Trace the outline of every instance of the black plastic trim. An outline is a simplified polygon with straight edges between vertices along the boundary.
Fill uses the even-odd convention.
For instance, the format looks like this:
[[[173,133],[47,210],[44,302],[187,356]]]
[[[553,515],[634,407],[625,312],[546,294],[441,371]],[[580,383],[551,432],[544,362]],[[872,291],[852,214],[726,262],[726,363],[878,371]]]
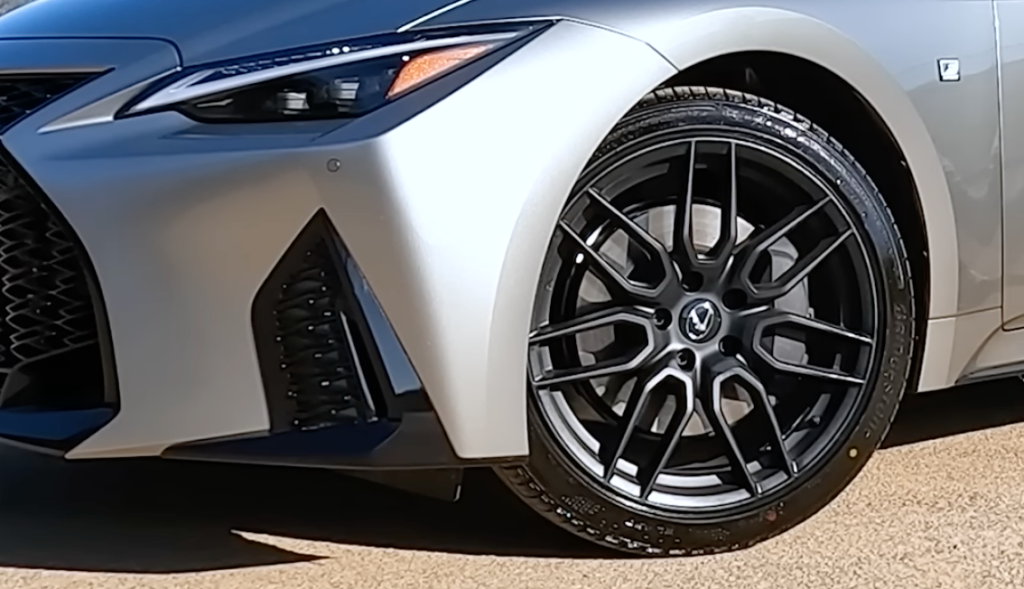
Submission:
[[[347,269],[350,258],[347,249],[334,229],[325,211],[321,209],[312,218],[285,252],[257,293],[252,306],[252,318],[256,350],[264,382],[264,388],[271,424],[270,433],[275,434],[290,431],[294,428],[295,406],[288,396],[289,384],[287,374],[280,365],[280,351],[277,346],[277,328],[275,313],[279,300],[279,295],[303,263],[307,253],[322,244],[328,249],[332,266],[330,270],[339,288],[337,309],[347,321],[352,335],[355,361],[359,363],[365,383],[365,392],[371,398],[369,419],[386,419],[400,417],[410,401],[404,399],[400,402],[388,377],[380,350],[375,343],[366,315],[357,300]],[[429,407],[425,392],[420,391],[411,395],[421,397],[415,404],[424,409]]]
[[[970,372],[957,379],[954,386],[960,386],[1010,378],[1019,377],[1024,378],[1024,362],[1015,362],[1009,364],[994,366]]]
[[[256,294],[252,309],[253,329],[270,420],[270,430],[263,434],[249,437],[203,441],[173,446],[162,453],[166,458],[271,465],[304,466],[356,471],[459,469],[464,467],[523,463],[525,456],[490,460],[465,460],[456,455],[423,386],[397,392],[363,304],[376,304],[372,296],[359,298],[353,280],[362,278],[358,268],[325,211],[320,209],[299,233]],[[294,401],[290,397],[287,370],[296,370],[281,359],[283,344],[278,341],[279,319],[275,314],[280,301],[289,298],[289,281],[298,276],[309,276],[310,251],[317,251],[326,243],[331,255],[317,278],[339,289],[334,308],[349,327],[354,345],[354,355],[361,369],[367,395],[372,399],[371,409],[337,418],[333,424],[307,429],[296,423]],[[374,327],[394,332],[378,307]],[[450,473],[437,480],[455,481],[459,478]],[[391,345],[389,353],[405,355]],[[370,288],[360,282],[364,294]],[[408,362],[408,358],[388,358]]]
[[[4,133],[34,113],[66,95],[105,74],[108,70],[92,70],[94,71],[60,72],[33,72],[0,74],[0,84],[6,83],[10,84],[25,83],[36,81],[62,81],[67,84],[56,89],[55,93],[42,97],[38,101],[19,109],[21,112],[15,116],[0,114],[0,134]],[[7,108],[14,110],[13,105]]]
[[[230,440],[189,443],[171,447],[161,455],[166,458],[279,466],[298,466],[348,470],[406,470],[460,468],[478,466],[519,464],[526,461],[524,457],[478,460],[459,459],[452,449],[443,428],[434,412],[411,412],[396,420],[382,420],[372,423],[353,423],[310,431],[296,431]]]

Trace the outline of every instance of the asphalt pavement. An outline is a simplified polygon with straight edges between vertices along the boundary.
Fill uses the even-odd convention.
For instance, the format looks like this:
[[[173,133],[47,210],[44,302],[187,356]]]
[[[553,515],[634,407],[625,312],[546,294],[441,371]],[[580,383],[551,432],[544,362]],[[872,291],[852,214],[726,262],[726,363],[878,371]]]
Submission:
[[[599,550],[560,531],[523,508],[485,471],[469,477],[463,502],[450,504],[393,491],[328,472],[153,461],[70,463],[9,449],[0,450],[0,587],[7,589],[115,588],[234,589],[508,588],[596,589],[619,587],[868,589],[1009,588],[1024,586],[1024,384],[1012,383],[918,396],[909,402],[882,451],[841,499],[807,523],[778,538],[743,552],[704,558],[641,560]]]

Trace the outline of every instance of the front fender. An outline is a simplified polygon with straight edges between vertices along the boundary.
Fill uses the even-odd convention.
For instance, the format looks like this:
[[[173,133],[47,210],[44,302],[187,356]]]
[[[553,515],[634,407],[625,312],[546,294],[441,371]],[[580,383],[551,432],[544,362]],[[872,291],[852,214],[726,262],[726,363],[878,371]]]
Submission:
[[[530,319],[545,252],[566,199],[587,161],[610,130],[645,94],[678,71],[649,46],[621,34],[578,23],[562,21],[465,86],[375,141],[374,157],[390,185],[384,192],[401,196],[390,202],[376,194],[360,195],[356,180],[346,184],[346,193],[325,204],[383,308],[422,381],[457,454],[465,459],[526,455],[526,359]],[[458,169],[456,175],[438,172]]]
[[[973,198],[965,198],[959,215],[972,219],[957,231],[957,213],[938,148],[911,96],[888,67],[845,32],[825,22],[848,23],[863,34],[882,35],[920,27],[922,5],[899,8],[880,1],[861,8],[790,0],[775,0],[779,8],[742,6],[743,0],[695,0],[669,3],[663,0],[642,0],[626,3],[610,0],[523,0],[512,7],[496,0],[475,0],[428,24],[437,25],[515,17],[559,16],[606,26],[648,44],[681,70],[723,55],[756,51],[776,52],[801,58],[829,70],[858,91],[875,110],[901,148],[916,186],[925,223],[930,279],[927,295],[929,302],[929,330],[923,354],[921,390],[941,389],[952,384],[963,362],[951,369],[954,356],[961,356],[943,323],[964,312],[991,308],[1000,298],[990,285],[961,282],[961,254],[966,264],[977,266],[979,260],[985,260],[984,272],[999,274],[999,252],[989,240],[978,241],[979,234],[991,235],[993,223],[998,225],[999,207],[998,198],[976,203]],[[951,30],[975,32],[963,35],[955,46],[992,87],[982,82],[964,88],[961,98],[995,102],[989,31],[976,29],[987,21],[987,8],[952,6],[933,18],[940,20],[929,38],[934,40]],[[935,91],[922,85],[929,78],[930,44],[889,55],[891,67],[904,68],[912,61],[916,70],[907,73],[920,85],[919,92]],[[996,133],[994,115],[970,130],[973,141],[957,148],[960,157],[991,141],[988,132]],[[965,168],[980,178],[992,173],[992,158],[967,156]],[[894,18],[897,24],[882,34],[871,24],[873,18]],[[879,51],[893,51],[902,44],[871,39]],[[813,17],[797,9],[815,13]],[[945,110],[934,113],[941,118]]]

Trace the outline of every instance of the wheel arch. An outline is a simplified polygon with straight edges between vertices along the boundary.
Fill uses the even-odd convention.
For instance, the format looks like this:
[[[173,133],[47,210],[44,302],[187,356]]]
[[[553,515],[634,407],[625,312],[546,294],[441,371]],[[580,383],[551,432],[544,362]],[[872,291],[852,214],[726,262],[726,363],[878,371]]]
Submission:
[[[607,85],[605,72],[626,65],[620,55],[601,68],[596,85],[615,89],[604,100],[583,110],[599,110],[601,118],[588,124],[575,139],[571,157],[563,157],[558,166],[545,162],[543,180],[525,197],[506,250],[490,316],[492,322],[487,343],[487,388],[503,399],[516,388],[515,401],[505,400],[516,408],[516,436],[525,417],[520,414],[526,390],[525,377],[513,385],[515,368],[526,367],[525,337],[539,278],[536,274],[559,213],[579,172],[584,168],[590,152],[622,116],[648,92],[700,64],[724,56],[748,52],[773,52],[804,60],[832,73],[864,97],[906,158],[924,219],[930,281],[927,286],[928,318],[954,316],[958,303],[959,270],[957,242],[945,237],[956,233],[950,193],[935,145],[909,97],[885,68],[852,40],[830,26],[807,16],[775,9],[757,8],[734,8],[694,15],[672,24],[671,34],[666,34],[665,25],[650,33],[619,28],[619,32],[652,48],[673,67],[663,69],[636,46],[641,65],[613,87]],[[948,363],[951,347],[947,337],[924,343],[922,373]],[[570,78],[577,81],[594,74],[575,71],[558,84],[562,89]],[[583,25],[587,19],[579,19],[574,24]],[[664,71],[658,80],[650,76]],[[610,33],[608,26],[595,28]]]
[[[926,287],[930,282],[927,231],[917,184],[906,163],[906,155],[877,111],[858,91],[832,72],[806,59],[778,52],[758,51],[725,54],[699,63],[680,72],[665,83],[663,87],[695,86],[724,88],[759,96],[793,110],[813,122],[850,152],[873,180],[893,213],[906,245],[914,279],[919,287],[915,289],[915,303],[922,319],[927,316],[929,302]]]
[[[785,10],[765,8],[735,8],[710,12],[692,17],[673,35],[653,44],[681,72],[665,83],[684,79],[705,64],[731,56],[747,54],[775,54],[810,64],[842,81],[848,88],[863,97],[864,105],[878,120],[905,159],[916,193],[907,197],[917,198],[923,219],[929,260],[929,319],[956,315],[958,300],[959,267],[957,242],[943,237],[955,234],[955,221],[950,193],[938,153],[925,124],[905,91],[884,67],[853,40],[834,28],[814,18]],[[738,31],[743,34],[725,34],[721,31]]]
[[[739,56],[776,55],[833,77],[860,98],[865,113],[876,120],[876,129],[885,135],[904,160],[909,179],[909,192],[904,195],[887,195],[891,201],[893,197],[913,199],[920,214],[925,259],[925,276],[915,276],[916,286],[924,293],[921,319],[934,320],[956,315],[959,302],[959,250],[955,237],[956,229],[951,196],[938,152],[925,124],[906,92],[880,62],[842,32],[812,17],[784,10],[767,8],[729,8],[693,16],[667,35],[661,30],[651,44],[681,71],[664,84],[691,83],[707,65]],[[945,374],[952,348],[947,338],[929,335],[926,325],[922,325],[923,348],[918,365],[922,381],[929,381],[928,389],[945,386],[935,381],[934,375]],[[742,31],[742,34],[725,34],[721,31]],[[801,105],[785,104],[799,111]]]

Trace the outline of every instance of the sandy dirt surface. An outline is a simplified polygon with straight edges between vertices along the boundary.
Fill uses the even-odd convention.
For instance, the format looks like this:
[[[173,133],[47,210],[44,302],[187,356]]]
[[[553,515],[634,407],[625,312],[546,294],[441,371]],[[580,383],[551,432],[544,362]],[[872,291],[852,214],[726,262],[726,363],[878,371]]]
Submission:
[[[327,472],[146,461],[71,464],[14,450],[0,450],[0,587],[6,589],[113,588],[220,589],[522,588],[583,589],[665,587],[724,589],[783,588],[1007,588],[1024,586],[1024,385],[1014,383],[917,397],[910,402],[883,450],[849,491],[817,517],[785,535],[744,552],[706,558],[662,560],[627,559],[588,546],[526,511],[486,472],[470,477],[462,503],[449,504],[392,491]]]

